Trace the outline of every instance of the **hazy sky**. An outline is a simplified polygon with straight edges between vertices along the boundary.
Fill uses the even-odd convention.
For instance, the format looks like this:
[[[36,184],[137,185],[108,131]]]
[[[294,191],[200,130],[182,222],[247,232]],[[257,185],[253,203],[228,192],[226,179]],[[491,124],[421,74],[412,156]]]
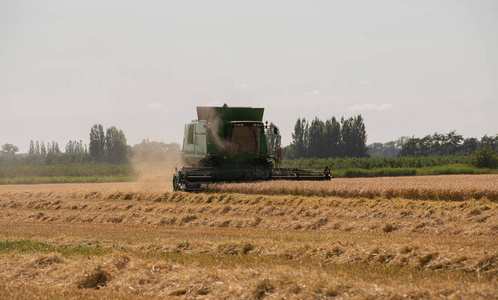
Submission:
[[[19,146],[21,152],[27,152],[30,140],[57,141],[63,150],[69,140],[82,140],[88,144],[91,125],[98,123],[123,129],[131,146],[145,139],[167,142],[181,142],[184,124],[196,118],[196,105],[219,105],[265,107],[265,118],[280,126],[284,145],[289,144],[294,125],[298,117],[329,119],[363,114],[369,143],[394,140],[401,136],[422,136],[436,132],[444,133],[454,130],[468,138],[498,134],[498,0],[367,1],[126,1],[0,0],[0,145],[10,143]]]

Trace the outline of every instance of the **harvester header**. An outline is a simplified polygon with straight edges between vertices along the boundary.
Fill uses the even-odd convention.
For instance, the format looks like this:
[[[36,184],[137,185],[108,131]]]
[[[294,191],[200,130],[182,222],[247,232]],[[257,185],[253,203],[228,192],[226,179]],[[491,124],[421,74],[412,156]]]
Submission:
[[[197,107],[198,118],[185,126],[182,152],[185,162],[189,165],[175,172],[173,179],[174,190],[193,191],[200,189],[202,184],[214,182],[223,182],[269,180],[276,179],[299,180],[330,180],[330,171],[326,166],[322,173],[310,172],[310,170],[276,168],[280,161],[280,152],[278,148],[275,152],[275,156],[268,148],[268,144],[275,145],[274,141],[279,138],[278,129],[273,130],[263,123],[264,108],[238,107],[228,107],[225,103],[224,107]]]

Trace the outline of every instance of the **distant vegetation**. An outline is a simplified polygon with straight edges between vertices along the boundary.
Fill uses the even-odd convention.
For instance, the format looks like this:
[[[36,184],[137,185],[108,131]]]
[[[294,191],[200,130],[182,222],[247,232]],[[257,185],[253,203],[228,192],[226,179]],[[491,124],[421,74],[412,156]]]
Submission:
[[[402,147],[397,156],[423,157],[450,156],[469,155],[477,151],[486,147],[490,147],[493,152],[498,153],[498,134],[493,137],[485,135],[479,140],[475,138],[463,138],[463,136],[455,133],[455,130],[446,134],[441,134],[435,133],[432,135],[428,135],[422,138],[417,138],[413,137],[407,139],[403,142]]]
[[[282,149],[282,163],[280,167],[305,168],[330,168],[332,176],[339,177],[410,176],[414,175],[469,174],[498,173],[498,135],[479,138],[465,138],[454,131],[444,134],[435,133],[422,138],[406,137],[385,144],[377,143],[366,146],[366,130],[361,115],[347,119],[343,118],[339,121],[334,117],[324,122],[316,118],[310,123],[305,118],[297,120],[294,130],[292,143]],[[180,164],[180,145],[176,143],[167,144],[145,140],[141,143],[133,146],[127,145],[125,134],[113,126],[104,131],[102,124],[94,124],[90,130],[88,147],[82,140],[69,141],[62,152],[57,142],[30,141],[28,154],[18,154],[20,148],[11,144],[4,144],[0,153],[0,184],[21,183],[130,181],[145,172],[165,170]],[[280,146],[280,134],[276,125],[271,124],[266,130],[269,137],[268,144],[273,155]]]
[[[318,158],[341,157],[368,157],[368,149],[366,145],[367,136],[364,122],[362,116],[358,116],[347,119],[341,118],[340,122],[334,117],[325,121],[315,118],[310,124],[305,118],[297,120],[294,129],[292,136],[293,140],[290,145],[282,149],[282,154],[284,158],[294,159],[301,158]]]
[[[367,135],[362,115],[346,119],[342,117],[340,122],[334,117],[324,122],[316,118],[310,123],[305,119],[299,118],[296,122],[292,136],[293,140],[290,145],[282,149],[282,167],[309,168],[321,168],[328,166],[335,177],[408,176],[413,175],[468,174],[496,173],[498,165],[498,134],[493,137],[485,135],[480,140],[475,138],[465,138],[454,131],[444,134],[435,133],[421,138],[411,137],[402,137],[395,141],[366,145]]]
[[[3,145],[0,155],[0,184],[24,183],[22,184],[41,183],[92,182],[123,181],[133,181],[135,176],[132,167],[127,160],[131,149],[126,143],[126,138],[123,132],[115,127],[109,127],[104,135],[102,124],[95,124],[90,131],[90,149],[80,141],[69,141],[65,148],[65,154],[61,151],[58,143],[54,141],[48,143],[31,141],[27,155],[17,155],[18,147],[10,144]]]
[[[103,125],[95,124],[90,131],[90,148],[81,141],[69,141],[65,147],[65,153],[61,151],[58,143],[54,141],[47,143],[31,140],[28,154],[16,154],[19,150],[17,146],[10,144],[4,144],[0,153],[0,184],[27,184],[50,183],[101,182],[110,182],[133,181],[145,170],[158,169],[172,169],[171,164],[179,162],[180,145],[176,143],[167,144],[160,142],[151,142],[146,140],[132,147],[126,144],[126,138],[123,132],[115,127],[109,127],[104,135]]]
[[[31,140],[28,153],[31,162],[39,160],[46,164],[64,164],[77,162],[82,163],[92,162],[97,163],[124,164],[128,162],[128,158],[131,147],[127,145],[125,134],[120,130],[113,126],[107,129],[105,135],[102,124],[96,124],[91,127],[89,148],[82,140],[78,141],[70,140],[65,147],[65,153],[62,152],[58,143],[54,141],[47,143]],[[4,144],[2,153],[4,157],[6,156],[12,158],[18,150],[18,147],[10,144]]]
[[[427,135],[423,138],[409,137],[402,137],[395,141],[391,141],[386,143],[373,143],[368,146],[368,152],[371,157],[426,157],[449,156],[466,156],[474,153],[486,147],[490,147],[494,153],[498,153],[498,135],[492,136],[484,135],[481,139],[473,138],[465,138],[454,131],[444,134],[435,133],[431,135]]]
[[[303,118],[298,118],[294,127],[291,144],[282,148],[282,156],[286,159],[319,158],[341,158],[352,157],[356,158],[373,157],[379,158],[384,157],[392,158],[397,157],[428,157],[451,156],[467,156],[489,146],[494,153],[498,153],[498,134],[494,136],[484,136],[479,139],[473,137],[465,138],[454,131],[445,134],[435,133],[422,138],[414,137],[402,137],[396,140],[385,143],[374,143],[367,146],[367,137],[366,128],[362,116],[358,115],[347,119],[343,117],[339,121],[334,117],[324,122],[316,117],[310,122]]]
[[[282,160],[282,167],[308,168],[323,168],[327,165],[331,170],[332,177],[374,177],[397,176],[430,175],[455,174],[482,174],[497,173],[496,164],[487,165],[483,164],[478,165],[475,161],[487,161],[490,154],[487,150],[482,150],[487,152],[483,155],[481,151],[476,154],[467,156],[429,157],[409,157],[387,158],[338,158],[318,159],[310,158],[306,159]],[[492,157],[496,160],[497,155],[491,153]]]

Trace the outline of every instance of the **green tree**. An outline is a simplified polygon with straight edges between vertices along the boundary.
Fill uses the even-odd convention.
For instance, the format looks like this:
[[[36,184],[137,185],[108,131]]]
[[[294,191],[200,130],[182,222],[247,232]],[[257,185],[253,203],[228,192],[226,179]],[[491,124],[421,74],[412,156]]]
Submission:
[[[458,155],[460,151],[462,145],[462,141],[464,140],[463,136],[456,133],[456,129],[443,136],[445,137],[444,138],[443,147],[443,152],[445,156],[451,156]]]
[[[324,151],[325,147],[324,142],[324,123],[316,117],[312,121],[309,127],[308,132],[308,146],[307,157],[323,158],[325,155]]]
[[[81,140],[79,142],[70,140],[66,146],[65,149],[65,153],[70,154],[82,154],[86,153],[85,149]]]
[[[47,153],[50,154],[60,154],[61,152],[58,143],[54,141],[51,142],[53,143],[47,143]]]
[[[65,149],[65,153],[68,154],[75,154],[75,142],[71,141],[73,140],[68,140],[70,141],[66,144]]]
[[[420,148],[419,143],[420,145],[420,139],[413,137],[408,139],[407,139],[404,143],[401,150],[398,152],[398,156],[401,157],[412,157],[419,156]]]
[[[29,155],[34,155],[36,152],[33,140],[30,141],[30,146],[28,152]]]
[[[459,155],[469,155],[479,150],[479,148],[480,144],[478,139],[474,138],[467,138],[465,139],[464,139]]]
[[[498,134],[493,137],[491,137],[487,135],[485,135],[482,137],[480,142],[481,148],[488,146],[489,146],[494,153],[498,152]]]
[[[341,118],[341,133],[343,149],[343,156],[348,157],[368,157],[368,150],[366,142],[367,140],[367,135],[363,118],[359,115],[348,119]]]
[[[90,154],[94,161],[97,162],[103,162],[105,159],[105,146],[106,142],[103,127],[101,124],[96,124],[91,128],[90,135],[90,143],[89,148]]]
[[[426,136],[425,138],[428,142],[428,149],[427,154],[423,150],[421,156],[438,156],[442,154],[443,135],[436,132],[431,136]]]
[[[354,153],[354,157],[368,157],[368,149],[366,145],[367,137],[365,125],[362,116],[358,114],[353,120],[352,125],[352,129]]]
[[[384,153],[384,144],[382,143],[373,143],[369,145],[368,146],[368,152],[370,156],[375,158],[384,157],[383,155]]]
[[[127,149],[126,138],[122,130],[118,130],[116,127],[112,126],[112,127],[108,128],[106,132],[105,141],[105,149],[106,153],[107,161],[111,163],[123,163],[127,161]]]
[[[298,158],[295,150],[293,145],[291,144],[282,148],[281,153],[282,157],[286,159],[294,159]]]
[[[281,137],[280,132],[278,128],[274,123],[270,123],[270,125],[265,129],[265,133],[267,144],[268,151],[270,155],[276,155],[277,153],[277,149],[281,148]]]
[[[87,147],[86,143],[84,146],[82,140],[81,140],[76,144],[75,151],[78,154],[84,154],[88,153]]]
[[[2,147],[2,152],[7,155],[10,156],[14,156],[18,151],[19,153],[19,148],[16,146],[12,144],[4,144]]]
[[[324,125],[324,147],[325,153],[324,157],[341,157],[341,124],[337,121],[335,117],[330,118],[332,119],[326,121]]]
[[[40,154],[43,156],[41,157],[45,157],[45,156],[47,153],[46,147],[44,142],[42,140],[40,148]]]
[[[498,152],[498,134],[494,137],[490,137],[486,135],[482,137],[480,141],[474,138],[469,138],[465,139],[454,130],[446,134],[438,134],[437,132],[432,135],[428,135],[420,139],[415,137],[409,138],[403,144],[398,156],[430,157],[445,156],[468,155],[476,151],[485,146],[489,146],[493,152]]]
[[[293,148],[296,158],[306,157],[308,144],[308,131],[309,125],[305,118],[302,119],[298,118],[294,128],[294,132],[292,135],[293,140],[291,144]]]
[[[355,139],[353,131],[353,122],[354,122],[353,118],[345,119],[341,117],[341,152],[343,157],[355,157]]]
[[[440,151],[440,138],[439,136],[436,132],[433,136],[429,135],[426,136],[420,139],[416,139],[418,143],[418,148],[415,156],[421,156],[425,157],[432,156],[437,156],[438,151]]]
[[[398,154],[401,148],[401,144],[398,139],[397,141],[391,141],[384,143],[374,143],[369,145],[368,148],[368,153],[371,157],[380,158],[395,158]]]
[[[292,135],[293,139],[291,145],[283,149],[287,158],[301,158],[314,157],[318,158],[339,157],[368,157],[368,148],[366,145],[367,136],[364,122],[362,116],[360,115],[347,119],[341,118],[340,124],[334,117],[324,123],[316,117],[310,124],[304,119],[298,118]]]

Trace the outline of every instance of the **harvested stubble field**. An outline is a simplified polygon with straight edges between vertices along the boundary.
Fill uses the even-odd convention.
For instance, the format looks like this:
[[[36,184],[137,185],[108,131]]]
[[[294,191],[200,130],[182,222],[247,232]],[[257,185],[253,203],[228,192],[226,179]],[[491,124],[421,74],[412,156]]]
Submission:
[[[334,179],[330,182],[270,182],[241,185],[236,184],[211,186],[209,193],[172,193],[170,185],[152,179],[134,183],[0,186],[0,298],[149,298],[166,297],[215,299],[220,298],[389,298],[393,299],[438,298],[496,299],[498,292],[498,202],[498,175],[394,178]]]

